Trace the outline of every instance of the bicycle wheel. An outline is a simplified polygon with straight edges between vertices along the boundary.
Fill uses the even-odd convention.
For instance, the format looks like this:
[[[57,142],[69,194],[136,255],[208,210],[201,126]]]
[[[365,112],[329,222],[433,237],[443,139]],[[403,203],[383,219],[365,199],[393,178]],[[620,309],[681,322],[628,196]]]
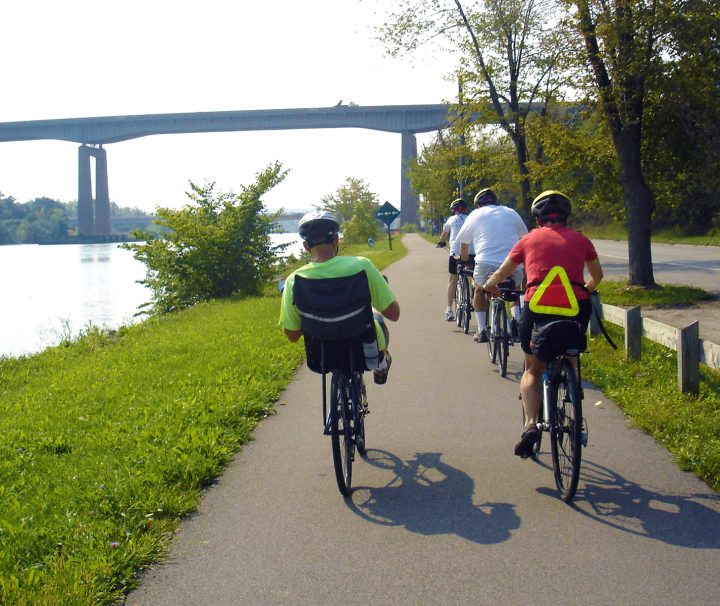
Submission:
[[[331,438],[333,459],[338,487],[341,493],[346,496],[350,493],[352,477],[353,441],[351,420],[352,416],[352,407],[350,396],[351,383],[348,376],[341,372],[332,373],[330,410],[331,420]]]
[[[356,404],[355,408],[357,417],[354,425],[355,441],[358,452],[362,455],[366,454],[365,426],[364,422],[367,411],[367,401],[366,390],[362,373],[356,372],[354,382],[355,396],[354,396]]]
[[[464,291],[462,287],[464,279],[464,275],[460,274],[457,281],[455,297],[456,309],[456,323],[458,327],[462,327],[464,321],[463,317],[465,310]]]
[[[462,284],[461,289],[463,293],[463,311],[461,328],[465,334],[469,333],[471,313],[472,309],[470,292],[469,279],[465,276],[461,276]]]
[[[497,351],[495,338],[494,337],[494,327],[495,305],[494,299],[489,302],[486,320],[486,327],[485,327],[487,338],[487,343],[488,355],[491,363],[495,365]]]
[[[551,419],[550,426],[553,467],[556,484],[561,498],[566,502],[570,502],[575,495],[579,478],[581,461],[582,419],[582,405],[577,375],[569,360],[562,358],[560,369],[555,377],[551,397]]]
[[[507,327],[507,313],[504,301],[502,299],[498,299],[497,313],[494,314],[494,334],[496,342],[496,360],[500,370],[501,376],[505,378],[507,371],[507,364],[509,345],[509,337]]]

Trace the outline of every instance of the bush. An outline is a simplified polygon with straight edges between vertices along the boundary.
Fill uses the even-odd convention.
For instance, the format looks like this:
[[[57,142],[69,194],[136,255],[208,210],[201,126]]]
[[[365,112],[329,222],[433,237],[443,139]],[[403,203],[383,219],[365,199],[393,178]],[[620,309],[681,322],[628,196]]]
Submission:
[[[144,242],[123,245],[134,253],[134,257],[147,265],[147,274],[144,282],[152,291],[152,312],[165,313],[189,307],[200,301],[227,297],[234,294],[247,295],[259,294],[263,286],[273,276],[277,255],[270,238],[274,217],[263,213],[264,207],[261,197],[284,179],[286,173],[277,162],[258,174],[255,183],[247,187],[243,186],[240,193],[216,193],[212,182],[200,187],[190,182],[193,191],[186,193],[192,202],[179,210],[159,208],[155,223],[164,229],[158,235],[140,231],[133,234]]]

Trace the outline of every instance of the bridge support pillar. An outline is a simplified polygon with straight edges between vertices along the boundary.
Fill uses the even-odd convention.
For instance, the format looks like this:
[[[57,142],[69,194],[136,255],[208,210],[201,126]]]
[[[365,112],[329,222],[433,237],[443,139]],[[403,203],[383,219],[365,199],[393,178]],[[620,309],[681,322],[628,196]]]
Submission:
[[[401,224],[411,223],[419,225],[418,212],[418,207],[419,197],[414,191],[411,186],[408,174],[409,162],[417,158],[417,143],[415,134],[410,132],[402,132],[401,153],[401,192],[400,196],[401,212]]]
[[[110,207],[106,151],[101,147],[96,148],[83,145],[79,147],[78,164],[78,232],[80,236],[102,235],[111,235]],[[90,157],[95,157],[96,179],[95,198],[93,194]]]

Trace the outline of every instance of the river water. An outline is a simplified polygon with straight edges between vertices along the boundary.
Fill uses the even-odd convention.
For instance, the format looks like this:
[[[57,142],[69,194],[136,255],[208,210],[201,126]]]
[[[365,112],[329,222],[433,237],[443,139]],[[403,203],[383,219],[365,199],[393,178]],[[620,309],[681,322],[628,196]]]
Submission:
[[[134,259],[131,252],[123,249],[116,243],[103,244],[61,245],[20,245],[0,246],[0,356],[15,356],[36,353],[67,338],[75,337],[89,325],[108,328],[114,328],[141,320],[136,314],[142,304],[150,300],[150,292],[137,282],[145,277],[145,265]],[[302,250],[298,234],[272,235],[274,244],[289,243],[286,254],[297,254]]]

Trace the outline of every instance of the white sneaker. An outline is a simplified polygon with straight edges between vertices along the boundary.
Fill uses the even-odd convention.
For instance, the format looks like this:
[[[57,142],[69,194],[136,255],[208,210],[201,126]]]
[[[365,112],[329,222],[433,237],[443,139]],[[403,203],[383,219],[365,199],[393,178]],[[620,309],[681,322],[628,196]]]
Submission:
[[[477,331],[473,337],[474,341],[478,342],[479,343],[484,343],[488,342],[488,338],[487,333],[485,329],[481,330],[483,331]]]
[[[453,314],[452,310],[447,310],[445,313],[445,320],[449,322],[454,320],[455,318],[454,314]]]

